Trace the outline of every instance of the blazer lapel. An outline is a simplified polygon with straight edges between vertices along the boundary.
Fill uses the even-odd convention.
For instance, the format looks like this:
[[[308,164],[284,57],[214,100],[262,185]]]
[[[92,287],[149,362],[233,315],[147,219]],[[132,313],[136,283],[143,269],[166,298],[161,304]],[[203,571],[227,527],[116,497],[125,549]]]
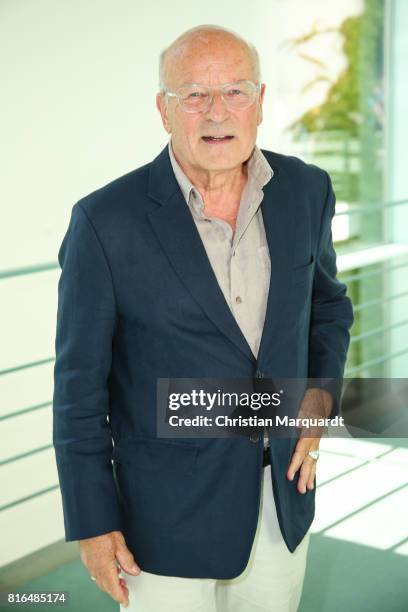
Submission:
[[[289,178],[284,172],[281,167],[268,159],[274,171],[273,178],[264,186],[264,197],[261,204],[262,213],[271,262],[271,272],[265,319],[257,359],[258,363],[264,361],[269,350],[273,348],[274,337],[279,334],[282,318],[284,314],[290,288],[290,271],[293,266],[293,258],[295,246],[293,241],[295,224],[294,211],[293,193]]]
[[[150,171],[148,195],[162,205],[148,215],[149,221],[163,249],[179,277],[199,305],[208,317],[227,338],[250,360],[254,362],[255,358],[249,345],[237,323],[225,299],[212,268],[197,228],[174,175],[166,146],[159,155],[152,163]]]

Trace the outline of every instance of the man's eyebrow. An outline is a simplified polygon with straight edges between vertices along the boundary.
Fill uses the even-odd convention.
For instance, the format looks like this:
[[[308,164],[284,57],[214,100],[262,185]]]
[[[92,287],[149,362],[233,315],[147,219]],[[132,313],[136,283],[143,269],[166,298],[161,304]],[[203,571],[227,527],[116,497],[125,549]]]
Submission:
[[[191,85],[199,85],[205,87],[212,87],[202,83],[201,83],[197,81],[187,81],[189,82],[184,82],[177,87],[176,90],[180,87]],[[227,81],[219,85],[218,87],[221,87],[228,84],[232,84],[239,83],[243,81],[251,80],[252,79],[245,78],[241,78],[239,79],[235,79],[231,81]]]

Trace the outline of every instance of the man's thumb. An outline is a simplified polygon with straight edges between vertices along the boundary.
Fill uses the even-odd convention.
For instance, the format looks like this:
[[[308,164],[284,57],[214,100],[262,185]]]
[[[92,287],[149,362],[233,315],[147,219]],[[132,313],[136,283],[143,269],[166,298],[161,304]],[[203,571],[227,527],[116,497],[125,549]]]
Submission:
[[[123,570],[131,574],[138,575],[141,571],[136,563],[132,554],[124,544],[117,548],[116,557],[120,564]]]

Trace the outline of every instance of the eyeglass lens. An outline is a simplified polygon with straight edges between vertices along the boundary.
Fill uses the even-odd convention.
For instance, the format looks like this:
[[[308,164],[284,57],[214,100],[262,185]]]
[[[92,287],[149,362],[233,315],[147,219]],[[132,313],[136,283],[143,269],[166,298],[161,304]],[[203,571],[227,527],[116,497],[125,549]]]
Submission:
[[[255,99],[257,88],[255,84],[249,81],[239,83],[229,84],[219,89],[225,102],[231,108],[241,109],[249,107]],[[211,101],[212,96],[211,89],[198,85],[187,85],[182,87],[177,91],[181,106],[190,111],[199,111],[208,107]]]

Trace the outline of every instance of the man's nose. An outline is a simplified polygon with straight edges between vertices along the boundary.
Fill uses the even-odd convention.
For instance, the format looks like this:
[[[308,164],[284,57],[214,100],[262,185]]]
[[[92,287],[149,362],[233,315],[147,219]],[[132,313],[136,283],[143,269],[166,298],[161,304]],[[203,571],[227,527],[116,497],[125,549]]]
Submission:
[[[229,111],[227,106],[222,97],[221,92],[214,90],[211,103],[209,108],[206,113],[208,117],[213,120],[218,122],[222,121],[229,115]]]

